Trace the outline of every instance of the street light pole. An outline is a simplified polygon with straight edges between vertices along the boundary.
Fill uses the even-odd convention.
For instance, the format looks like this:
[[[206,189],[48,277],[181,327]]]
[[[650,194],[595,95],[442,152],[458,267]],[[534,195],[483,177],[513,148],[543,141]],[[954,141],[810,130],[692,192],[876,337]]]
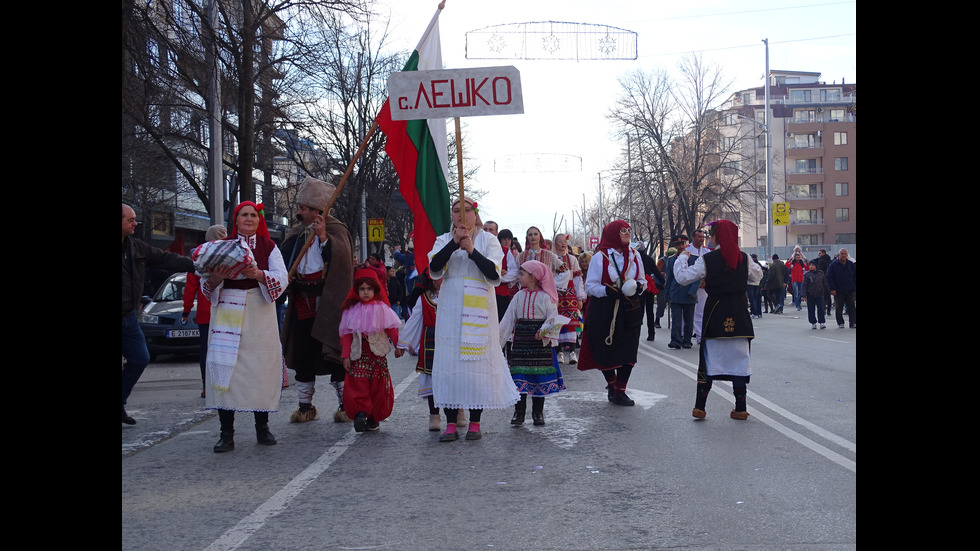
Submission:
[[[762,39],[765,46],[765,55],[766,65],[764,91],[765,89],[765,118],[766,148],[766,162],[765,166],[766,174],[767,221],[767,234],[766,245],[764,249],[765,257],[768,259],[774,250],[773,221],[772,207],[773,201],[773,196],[771,186],[771,150],[770,111],[770,87],[769,58],[768,39]]]

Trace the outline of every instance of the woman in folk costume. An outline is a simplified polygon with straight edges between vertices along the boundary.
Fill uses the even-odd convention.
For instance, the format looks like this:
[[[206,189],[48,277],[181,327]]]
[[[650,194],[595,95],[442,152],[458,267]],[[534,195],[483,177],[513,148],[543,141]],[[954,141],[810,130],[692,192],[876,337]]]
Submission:
[[[526,260],[537,260],[543,263],[551,269],[553,274],[557,275],[562,266],[561,262],[555,254],[545,246],[545,239],[540,231],[537,227],[532,226],[527,230],[524,250],[518,256],[518,263],[522,265]]]
[[[206,409],[217,409],[220,423],[220,439],[214,447],[216,453],[234,450],[234,419],[236,411],[254,411],[257,442],[264,445],[273,445],[277,443],[268,426],[269,412],[277,410],[282,388],[282,352],[279,336],[275,302],[287,285],[288,272],[277,246],[271,239],[262,213],[263,205],[244,200],[234,209],[232,231],[225,241],[237,241],[252,258],[244,268],[218,266],[208,270],[208,278],[202,278],[203,292],[212,304],[206,378],[208,387],[205,404]]]
[[[399,334],[398,349],[408,350],[410,354],[418,356],[416,370],[419,374],[418,396],[426,400],[429,408],[429,422],[428,429],[433,432],[441,429],[439,409],[435,406],[432,391],[432,371],[435,336],[435,323],[439,292],[442,280],[432,280],[426,268],[418,277],[413,295],[418,295],[412,312]]]
[[[437,238],[429,255],[429,269],[432,279],[441,279],[432,372],[434,406],[444,408],[448,422],[447,430],[439,439],[444,442],[459,439],[456,430],[457,408],[470,409],[470,421],[466,438],[472,440],[482,438],[479,426],[482,409],[500,409],[512,406],[520,399],[504,359],[498,333],[498,319],[494,289],[500,279],[499,271],[503,254],[498,240],[493,234],[479,230],[480,221],[476,203],[467,199],[462,205],[458,199],[452,206],[453,230]]]
[[[358,432],[378,430],[380,422],[390,416],[394,401],[394,394],[386,357],[392,349],[392,344],[398,342],[398,329],[401,325],[401,320],[391,308],[385,289],[374,268],[361,268],[355,272],[354,283],[342,306],[342,314],[339,328],[342,351],[341,356],[346,373],[343,396],[343,404],[346,415],[354,420],[354,430]],[[404,351],[396,350],[396,357],[400,357]]]
[[[616,405],[633,406],[635,402],[627,396],[625,390],[636,360],[643,315],[643,304],[640,298],[646,284],[645,276],[639,254],[630,245],[631,229],[625,221],[619,220],[610,223],[603,229],[599,245],[590,262],[585,284],[588,301],[578,366],[578,370],[600,369],[606,381],[609,401]]]
[[[569,252],[566,234],[558,234],[554,236],[552,248],[555,256],[562,262],[558,272],[554,277],[558,295],[558,312],[570,320],[561,330],[558,348],[558,363],[564,363],[564,351],[569,352],[569,365],[577,363],[576,348],[577,338],[582,326],[581,319],[582,302],[585,298],[585,294],[581,269],[577,257]]]
[[[508,355],[510,372],[521,396],[510,424],[521,425],[525,420],[527,395],[532,396],[532,417],[534,425],[545,425],[543,411],[545,396],[565,390],[562,374],[554,351],[562,326],[568,322],[568,318],[560,314],[558,308],[558,295],[553,276],[549,268],[539,261],[528,260],[521,266],[518,277],[522,288],[514,297],[500,323],[499,334],[501,342],[512,340],[513,344]]]
[[[504,229],[499,231],[497,238],[500,243],[503,254],[501,266],[501,279],[499,284],[495,288],[495,292],[497,304],[498,318],[503,316],[512,298],[516,293],[518,289],[517,275],[519,267],[517,256],[511,248],[511,242],[513,239],[513,233],[508,229]]]
[[[696,400],[692,415],[697,418],[705,418],[705,403],[714,380],[727,380],[732,382],[736,406],[729,416],[740,421],[748,418],[746,407],[746,387],[751,376],[750,357],[750,342],[755,336],[747,305],[746,290],[749,279],[758,280],[761,276],[761,266],[753,262],[738,248],[738,226],[728,220],[718,220],[708,224],[710,244],[715,250],[701,256],[691,266],[686,262],[675,262],[674,277],[682,284],[689,284],[704,278],[704,286],[707,296],[702,324]],[[680,255],[690,255],[687,250]]]

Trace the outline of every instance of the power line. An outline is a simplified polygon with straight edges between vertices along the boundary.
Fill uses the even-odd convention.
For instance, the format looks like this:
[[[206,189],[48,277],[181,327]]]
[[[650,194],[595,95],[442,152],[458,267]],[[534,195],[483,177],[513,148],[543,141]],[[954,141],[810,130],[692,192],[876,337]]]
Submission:
[[[695,53],[736,49],[749,48],[757,48],[760,44],[750,44],[746,45],[732,46],[680,51],[679,52],[642,55],[637,57],[644,58],[668,56],[681,55],[691,53]],[[799,39],[776,41],[772,41],[771,44],[782,44],[794,42],[800,42],[818,40],[822,40],[856,35],[856,33],[845,33],[847,34],[832,35],[817,37]]]
[[[649,22],[668,21],[682,19],[689,19],[709,17],[726,16],[756,13],[819,7],[825,7],[842,4],[854,4],[857,0],[848,0],[850,1],[834,2],[819,4],[812,4],[796,6],[789,6],[738,11],[707,14],[691,15],[686,15],[662,18],[643,20],[633,20],[636,22]]]

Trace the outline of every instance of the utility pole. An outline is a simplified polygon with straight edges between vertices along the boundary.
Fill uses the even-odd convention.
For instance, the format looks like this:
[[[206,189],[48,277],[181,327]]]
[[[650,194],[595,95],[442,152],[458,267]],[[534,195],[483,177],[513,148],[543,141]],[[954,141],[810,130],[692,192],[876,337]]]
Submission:
[[[765,258],[768,259],[774,250],[774,239],[773,232],[774,230],[772,208],[773,208],[773,196],[771,182],[771,143],[772,139],[770,121],[770,89],[769,56],[768,39],[762,39],[765,46],[765,110],[764,119],[766,138],[766,162],[765,166],[766,176],[767,220],[767,234],[766,245],[764,249]]]
[[[212,225],[224,225],[224,211],[223,164],[220,92],[220,66],[215,37],[215,26],[217,19],[218,0],[210,0],[208,15],[210,34],[208,38],[208,59],[210,75],[208,90],[209,128],[210,137],[208,167],[208,184],[210,200],[211,221]]]

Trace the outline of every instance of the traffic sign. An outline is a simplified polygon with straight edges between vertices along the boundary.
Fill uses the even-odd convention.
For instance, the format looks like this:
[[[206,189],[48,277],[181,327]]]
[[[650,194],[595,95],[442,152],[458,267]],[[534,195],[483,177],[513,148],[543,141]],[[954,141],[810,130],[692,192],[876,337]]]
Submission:
[[[789,203],[773,203],[772,211],[773,225],[789,225]]]
[[[384,242],[384,218],[368,218],[368,242]]]

